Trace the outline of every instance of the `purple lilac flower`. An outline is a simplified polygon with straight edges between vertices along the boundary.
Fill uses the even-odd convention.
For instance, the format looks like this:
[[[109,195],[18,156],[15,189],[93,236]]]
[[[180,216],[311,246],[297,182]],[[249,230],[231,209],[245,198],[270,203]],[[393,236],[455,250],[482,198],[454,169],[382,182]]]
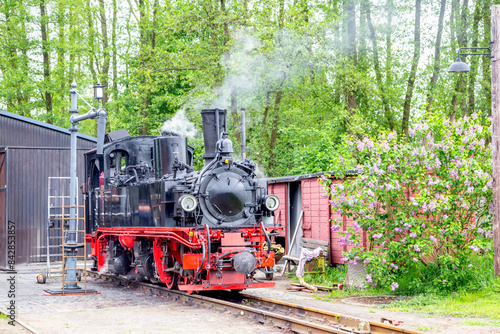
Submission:
[[[420,247],[419,249],[418,245],[414,245],[414,249],[416,252],[420,252]]]
[[[386,263],[386,259],[384,259],[386,258],[382,259],[381,264],[385,264]]]
[[[414,256],[412,260],[415,262],[418,262],[418,259],[415,257]]]
[[[360,152],[364,150],[365,144],[361,141],[358,140],[357,145],[358,152],[359,150]]]
[[[349,264],[355,265],[353,266],[357,265],[357,261],[353,260],[351,260],[350,259]]]
[[[442,216],[443,220],[449,219],[448,218],[448,217],[445,213],[445,215],[443,215],[443,218]]]
[[[434,242],[437,243],[437,240],[434,236],[430,236],[429,239]]]
[[[372,279],[371,274],[367,274],[366,277],[366,279],[368,283],[372,283],[373,282]]]
[[[347,262],[349,260],[348,257],[343,257],[343,259],[342,257],[340,261],[343,262]]]
[[[369,259],[365,259],[363,262],[364,264],[369,263],[372,261]]]
[[[331,231],[334,232],[338,231],[342,228],[341,227],[340,225],[334,225],[331,227]]]
[[[414,238],[418,236],[417,235],[415,232],[411,232],[410,235],[410,237]]]
[[[445,279],[441,282],[446,283],[447,280]]]
[[[384,235],[382,233],[378,233],[373,235],[373,239],[379,239]]]
[[[411,128],[408,130],[409,137],[410,136],[412,139],[415,135],[416,133],[416,130]]]
[[[395,232],[400,233],[403,231],[401,228],[397,227],[394,229]]]
[[[398,270],[399,267],[393,263],[391,263],[390,266],[394,268],[396,270]]]
[[[472,264],[468,264],[468,267],[472,267]]]
[[[473,245],[468,247],[475,252],[479,251],[480,250],[477,246]]]
[[[393,282],[391,285],[392,292],[393,291],[395,291],[398,287],[399,289],[399,286],[397,282]]]
[[[406,242],[406,237],[400,240],[402,241],[399,242],[403,243]]]

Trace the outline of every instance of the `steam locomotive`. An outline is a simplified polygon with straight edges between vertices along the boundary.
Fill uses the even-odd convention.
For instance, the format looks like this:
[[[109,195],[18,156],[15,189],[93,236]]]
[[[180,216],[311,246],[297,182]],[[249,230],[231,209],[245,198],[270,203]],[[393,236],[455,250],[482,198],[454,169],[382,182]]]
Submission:
[[[205,149],[205,166],[199,171],[193,171],[193,147],[189,146],[186,138],[171,132],[165,132],[160,136],[108,136],[101,155],[95,150],[86,153],[85,220],[86,240],[91,246],[91,256],[94,260],[93,270],[121,275],[132,275],[138,279],[165,284],[168,288],[189,291],[230,289],[235,290],[274,286],[273,282],[255,280],[253,276],[257,270],[262,270],[271,279],[274,263],[274,254],[270,249],[270,234],[275,233],[276,226],[263,223],[279,206],[279,199],[273,195],[267,195],[266,188],[259,185],[255,175],[256,164],[248,158],[236,163],[231,156],[234,147],[227,134],[226,110],[210,109],[201,111]]]

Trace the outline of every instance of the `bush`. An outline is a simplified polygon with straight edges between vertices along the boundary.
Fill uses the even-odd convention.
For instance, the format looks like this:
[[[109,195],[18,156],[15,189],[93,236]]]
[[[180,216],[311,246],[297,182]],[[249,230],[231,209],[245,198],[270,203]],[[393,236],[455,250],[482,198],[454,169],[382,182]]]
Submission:
[[[429,120],[419,122],[414,129],[409,129],[409,138],[401,138],[394,132],[381,134],[376,138],[365,138],[348,142],[359,162],[355,167],[359,173],[358,177],[348,178],[341,184],[333,183],[328,177],[323,180],[333,209],[354,221],[346,226],[346,232],[340,232],[341,222],[333,225],[332,230],[339,231],[342,245],[352,247],[343,260],[354,264],[361,262],[367,267],[367,285],[388,287],[399,293],[411,293],[432,287],[439,290],[450,291],[474,281],[477,271],[476,264],[469,260],[492,254],[492,221],[491,200],[492,196],[491,151],[487,141],[490,136],[490,119],[474,115],[450,123],[441,116],[434,116]],[[362,230],[366,231],[369,243],[367,249],[361,244]],[[339,157],[343,173],[354,167]]]

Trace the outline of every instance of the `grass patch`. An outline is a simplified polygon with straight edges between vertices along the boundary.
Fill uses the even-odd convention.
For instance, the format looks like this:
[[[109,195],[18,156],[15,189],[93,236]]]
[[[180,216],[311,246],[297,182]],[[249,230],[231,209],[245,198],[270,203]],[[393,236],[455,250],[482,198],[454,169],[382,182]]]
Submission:
[[[304,274],[304,280],[308,283],[314,285],[324,286],[328,286],[330,287],[334,284],[339,283],[343,283],[345,280],[347,272],[347,267],[342,265],[334,267],[325,267],[325,275],[319,274]],[[298,278],[296,277],[295,272],[296,266],[292,269],[288,276],[292,282],[298,282]]]
[[[465,321],[460,323],[461,325],[480,326],[485,326],[500,327],[500,321],[496,320],[491,321],[473,320],[467,320]]]
[[[481,291],[463,291],[443,296],[434,294],[420,295],[414,297],[408,300],[397,301],[388,306],[391,310],[407,312],[418,312],[431,314],[448,315],[462,317],[479,317],[488,318],[485,322],[485,326],[500,326],[500,289],[500,277],[493,286]]]

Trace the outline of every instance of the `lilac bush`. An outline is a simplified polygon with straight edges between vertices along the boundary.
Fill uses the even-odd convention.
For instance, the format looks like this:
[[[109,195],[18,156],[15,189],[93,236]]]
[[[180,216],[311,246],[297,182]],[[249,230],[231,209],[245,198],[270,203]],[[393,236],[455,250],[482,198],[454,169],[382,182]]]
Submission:
[[[429,266],[437,268],[435,283],[450,285],[459,284],[452,276],[473,274],[474,267],[470,265],[470,257],[491,253],[492,223],[491,201],[492,197],[491,152],[488,142],[490,134],[490,120],[476,114],[450,123],[440,116],[417,123],[409,132],[408,138],[399,138],[395,131],[374,137],[348,141],[358,162],[355,167],[346,165],[345,158],[341,157],[343,173],[354,167],[358,172],[357,177],[347,178],[343,184],[336,184],[326,177],[324,181],[333,211],[344,214],[356,222],[346,226],[346,232],[341,232],[342,221],[333,222],[332,230],[343,236],[340,240],[343,246],[352,246],[352,250],[344,254],[344,261],[354,263],[363,263],[367,270],[366,284],[389,287],[394,291],[399,288],[398,282],[409,276],[419,279],[416,271]],[[367,232],[368,248],[363,246],[361,229]]]

